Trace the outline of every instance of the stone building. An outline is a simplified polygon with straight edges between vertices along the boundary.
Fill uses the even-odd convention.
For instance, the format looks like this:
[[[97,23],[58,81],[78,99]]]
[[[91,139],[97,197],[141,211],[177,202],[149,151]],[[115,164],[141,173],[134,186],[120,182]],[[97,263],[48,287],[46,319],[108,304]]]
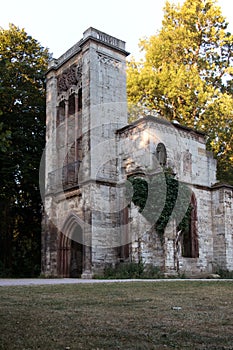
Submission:
[[[153,265],[168,273],[202,274],[215,272],[218,268],[233,270],[233,187],[216,183],[216,162],[211,153],[206,150],[205,134],[153,116],[144,117],[129,125],[127,119],[126,86],[126,57],[125,42],[92,28],[85,31],[82,39],[58,59],[50,62],[47,74],[47,127],[46,138],[44,212],[42,239],[42,271],[46,276],[79,277],[87,278],[103,271],[104,267],[126,261],[142,261],[147,265]],[[153,226],[139,209],[125,194],[129,177],[146,178],[156,174],[164,174],[164,169],[170,169],[175,179],[189,187],[190,196],[183,205],[183,217],[191,202],[189,229],[185,234],[177,228],[182,218],[175,205],[172,216],[165,229],[162,241]],[[185,201],[178,190],[177,203]],[[161,198],[160,213],[165,203]],[[155,195],[152,191],[148,190],[148,197]],[[164,192],[166,195],[166,181],[164,181]]]

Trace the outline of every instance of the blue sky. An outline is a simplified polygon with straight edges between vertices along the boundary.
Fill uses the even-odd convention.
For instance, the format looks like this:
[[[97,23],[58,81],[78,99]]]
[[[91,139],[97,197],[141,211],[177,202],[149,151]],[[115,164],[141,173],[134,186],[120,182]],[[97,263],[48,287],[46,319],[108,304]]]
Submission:
[[[160,29],[163,16],[163,7],[166,0],[119,0],[115,1],[107,0],[69,0],[65,1],[45,0],[36,1],[28,0],[8,0],[1,3],[0,18],[0,26],[4,28],[8,28],[8,23],[13,23],[18,26],[25,29],[27,33],[31,35],[51,51],[56,59],[70,47],[82,38],[82,34],[88,27],[92,26],[118,38],[126,41],[126,49],[132,54],[137,57],[139,53],[138,44],[140,38],[154,34]],[[233,32],[233,0],[218,0],[218,4],[221,6],[223,14],[229,23],[229,30]],[[178,0],[173,1],[178,3]]]

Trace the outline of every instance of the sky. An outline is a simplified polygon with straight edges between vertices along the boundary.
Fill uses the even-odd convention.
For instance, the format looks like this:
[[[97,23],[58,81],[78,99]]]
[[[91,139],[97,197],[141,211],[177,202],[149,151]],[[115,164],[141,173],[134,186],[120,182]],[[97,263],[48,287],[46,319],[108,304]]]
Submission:
[[[163,8],[165,0],[95,0],[68,0],[64,1],[54,0],[42,0],[38,1],[26,0],[8,0],[1,3],[0,18],[0,27],[7,29],[10,22],[21,28],[25,29],[27,33],[40,42],[42,46],[47,47],[56,59],[82,38],[84,32],[88,27],[93,27],[122,40],[126,41],[126,50],[130,52],[136,58],[140,56],[138,46],[139,38],[148,37],[156,33],[161,27],[163,15]],[[233,33],[233,0],[218,0],[218,4],[222,8],[222,12],[229,23],[229,31]],[[173,0],[173,2],[182,2],[182,0]]]

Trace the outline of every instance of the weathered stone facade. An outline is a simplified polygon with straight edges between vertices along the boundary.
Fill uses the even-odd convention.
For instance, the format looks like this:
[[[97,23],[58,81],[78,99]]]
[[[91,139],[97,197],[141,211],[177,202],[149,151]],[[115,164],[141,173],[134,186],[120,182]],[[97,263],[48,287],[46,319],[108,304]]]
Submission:
[[[47,75],[47,130],[46,134],[44,214],[42,240],[42,271],[45,275],[70,277],[90,277],[95,273],[101,272],[106,265],[113,265],[122,261],[139,261],[156,266],[168,273],[184,273],[189,274],[212,273],[218,268],[233,270],[233,187],[226,185],[216,184],[216,162],[210,152],[206,151],[204,134],[155,117],[139,118],[134,124],[128,124],[127,119],[125,59],[127,55],[124,42],[92,28],[88,28],[81,40],[57,60],[51,61]],[[176,227],[183,218],[173,215],[166,228],[162,242],[151,224],[145,218],[135,205],[125,198],[125,184],[131,175],[143,177],[164,172],[164,168],[172,170],[175,178],[190,187],[190,197],[187,205],[192,204],[190,231],[186,238]]]

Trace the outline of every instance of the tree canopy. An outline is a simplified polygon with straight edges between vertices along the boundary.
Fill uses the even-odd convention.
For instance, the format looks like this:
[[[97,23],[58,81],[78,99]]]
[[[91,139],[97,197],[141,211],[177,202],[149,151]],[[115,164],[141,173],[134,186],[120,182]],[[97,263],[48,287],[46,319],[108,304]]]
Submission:
[[[24,29],[20,29],[11,23],[8,29],[0,28],[0,179],[1,183],[0,200],[0,261],[5,271],[15,274],[22,273],[26,275],[35,274],[36,264],[40,264],[40,236],[41,214],[41,202],[39,188],[38,172],[40,160],[44,146],[45,124],[45,103],[44,74],[46,70],[49,57],[48,50],[42,47],[39,42],[26,33]]]
[[[208,138],[208,146],[218,158],[218,170],[219,180],[233,182],[233,169],[232,165],[233,157],[233,139],[231,130],[233,125],[233,35],[227,31],[228,24],[215,0],[187,0],[181,5],[176,5],[167,1],[164,8],[164,17],[161,30],[156,34],[147,39],[141,40],[140,45],[141,49],[145,54],[145,58],[138,62],[132,58],[128,65],[128,83],[127,87],[130,110],[138,109],[147,114],[155,113],[169,120],[175,120],[184,125],[207,132]]]

